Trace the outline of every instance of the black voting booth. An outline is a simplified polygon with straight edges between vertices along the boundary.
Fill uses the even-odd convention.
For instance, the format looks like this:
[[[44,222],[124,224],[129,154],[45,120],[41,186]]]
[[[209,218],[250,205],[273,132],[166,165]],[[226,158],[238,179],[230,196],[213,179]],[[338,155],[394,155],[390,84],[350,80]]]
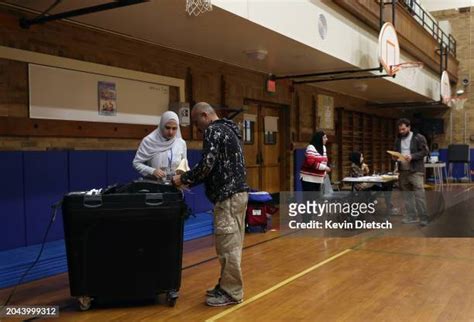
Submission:
[[[181,279],[184,219],[187,211],[182,192],[171,186],[157,184],[156,182],[136,181],[124,186],[118,186],[107,189],[103,193],[90,195],[83,192],[70,193],[63,198],[63,207],[64,227],[71,295],[77,298],[82,310],[89,310],[92,300],[102,299],[123,301],[129,300],[156,299],[159,294],[165,293],[168,304],[173,307],[178,297]]]

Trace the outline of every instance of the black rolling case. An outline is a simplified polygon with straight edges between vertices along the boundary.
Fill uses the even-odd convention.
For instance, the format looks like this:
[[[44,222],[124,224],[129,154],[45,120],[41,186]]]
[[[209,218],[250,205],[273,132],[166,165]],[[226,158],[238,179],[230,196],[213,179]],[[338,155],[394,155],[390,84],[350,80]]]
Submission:
[[[64,197],[62,205],[70,287],[71,295],[78,298],[81,310],[88,310],[93,299],[120,300],[135,300],[156,299],[159,294],[165,293],[169,306],[174,306],[178,296],[181,280],[184,218],[187,210],[182,192],[172,187],[143,181],[139,181],[120,187],[114,187],[100,194],[88,195],[82,192],[69,194]]]

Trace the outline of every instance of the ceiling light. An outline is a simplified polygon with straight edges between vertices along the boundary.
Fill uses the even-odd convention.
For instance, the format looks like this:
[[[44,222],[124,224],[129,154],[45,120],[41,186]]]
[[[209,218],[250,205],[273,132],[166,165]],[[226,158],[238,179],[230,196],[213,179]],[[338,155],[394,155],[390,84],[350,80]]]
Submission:
[[[368,84],[362,82],[358,82],[353,85],[355,89],[356,89],[361,92],[363,92],[367,91],[368,87]]]
[[[248,58],[256,60],[263,60],[267,57],[268,53],[268,51],[263,49],[260,49],[256,50],[251,50],[245,51],[245,55],[246,54]]]

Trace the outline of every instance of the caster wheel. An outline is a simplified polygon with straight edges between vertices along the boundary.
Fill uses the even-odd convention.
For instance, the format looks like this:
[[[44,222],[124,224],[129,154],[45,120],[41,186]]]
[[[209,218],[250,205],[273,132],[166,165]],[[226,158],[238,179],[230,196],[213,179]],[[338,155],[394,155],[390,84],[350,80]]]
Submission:
[[[176,304],[177,298],[172,298],[174,299],[167,299],[167,303],[169,307],[174,307]]]
[[[81,297],[79,297],[77,298],[79,303],[79,307],[81,311],[86,311],[90,309],[92,301],[92,298],[85,296]]]
[[[175,291],[171,291],[167,293],[166,299],[168,306],[173,307],[176,305],[176,302],[179,296],[179,293]]]

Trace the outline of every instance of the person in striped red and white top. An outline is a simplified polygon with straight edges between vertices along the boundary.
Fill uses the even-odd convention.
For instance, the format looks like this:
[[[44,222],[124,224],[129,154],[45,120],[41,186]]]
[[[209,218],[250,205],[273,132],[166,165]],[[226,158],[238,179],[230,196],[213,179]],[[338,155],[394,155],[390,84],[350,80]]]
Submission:
[[[303,191],[321,191],[325,175],[331,171],[331,169],[328,165],[328,161],[326,149],[327,135],[322,131],[318,131],[313,136],[309,144],[306,149],[304,161],[300,171],[300,177],[302,184]]]

